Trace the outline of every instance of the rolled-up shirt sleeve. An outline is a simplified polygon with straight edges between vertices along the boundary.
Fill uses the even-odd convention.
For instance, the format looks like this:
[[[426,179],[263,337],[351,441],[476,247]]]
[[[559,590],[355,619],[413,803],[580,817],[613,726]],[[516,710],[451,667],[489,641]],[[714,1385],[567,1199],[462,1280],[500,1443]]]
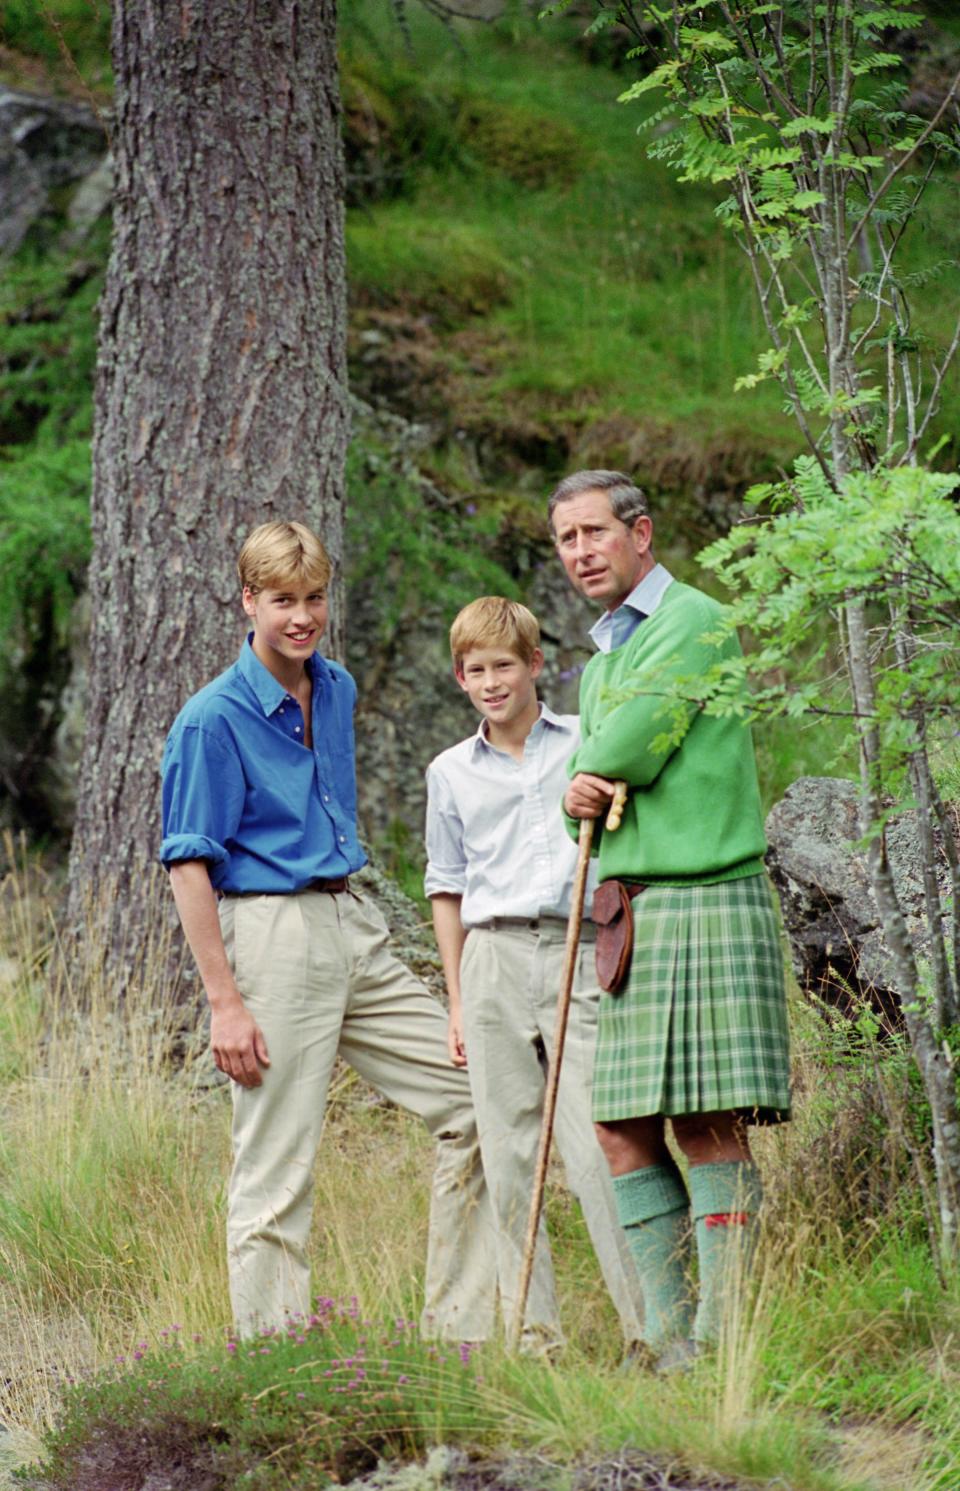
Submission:
[[[438,894],[463,895],[466,885],[466,858],[463,839],[464,831],[449,785],[437,769],[432,765],[427,772],[426,852],[427,862],[424,883],[424,892],[427,897]]]
[[[212,883],[216,886],[230,859],[230,846],[241,820],[245,797],[245,784],[241,764],[230,748],[201,726],[188,725],[172,732],[165,749],[162,768],[162,811],[163,837],[159,857],[166,869],[176,862],[202,859],[209,863]]]

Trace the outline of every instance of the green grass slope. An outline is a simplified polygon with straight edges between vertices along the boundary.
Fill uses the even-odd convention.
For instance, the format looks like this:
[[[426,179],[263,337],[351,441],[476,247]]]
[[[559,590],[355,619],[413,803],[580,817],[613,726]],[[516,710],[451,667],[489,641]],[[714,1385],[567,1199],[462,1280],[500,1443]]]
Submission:
[[[405,119],[381,111],[382,151],[398,155],[391,193],[350,213],[348,247],[355,329],[398,327],[385,313],[398,311],[422,322],[421,360],[441,365],[439,397],[423,406],[467,433],[491,430],[511,457],[498,477],[534,487],[572,459],[620,461],[657,490],[679,493],[694,523],[697,487],[733,489],[790,457],[798,442],[775,390],[763,389],[752,400],[732,392],[735,376],[751,368],[764,342],[758,311],[735,245],[715,220],[713,198],[682,189],[647,154],[636,130],[642,116],[616,103],[621,84],[613,71],[579,56],[557,27],[518,9],[494,25],[461,24],[456,46],[444,27],[412,10],[407,51],[381,10],[368,0],[346,0],[343,34],[344,93],[349,121],[376,117],[380,100],[428,98],[432,125],[403,160]]]

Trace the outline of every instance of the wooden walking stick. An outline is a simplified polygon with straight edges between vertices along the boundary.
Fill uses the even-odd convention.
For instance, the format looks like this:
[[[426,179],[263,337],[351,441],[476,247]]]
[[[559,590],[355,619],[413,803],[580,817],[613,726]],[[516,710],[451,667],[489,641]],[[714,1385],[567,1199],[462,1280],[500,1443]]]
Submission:
[[[586,885],[595,819],[582,819],[580,823],[577,860],[568,925],[553,1044],[550,1060],[537,1158],[516,1303],[508,1337],[508,1349],[512,1354],[519,1347],[531,1279],[555,1117],[559,1079],[578,951]],[[619,828],[628,791],[626,782],[617,781],[605,824],[607,831]]]

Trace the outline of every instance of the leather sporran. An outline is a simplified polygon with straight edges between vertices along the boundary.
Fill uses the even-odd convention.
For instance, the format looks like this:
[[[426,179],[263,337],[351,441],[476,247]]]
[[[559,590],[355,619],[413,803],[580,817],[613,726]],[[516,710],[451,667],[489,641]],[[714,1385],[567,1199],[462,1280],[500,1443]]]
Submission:
[[[595,890],[592,905],[592,917],[597,929],[595,953],[597,981],[602,989],[612,994],[618,993],[626,980],[632,956],[634,935],[632,899],[643,890],[643,886],[625,884],[617,880],[606,880]]]

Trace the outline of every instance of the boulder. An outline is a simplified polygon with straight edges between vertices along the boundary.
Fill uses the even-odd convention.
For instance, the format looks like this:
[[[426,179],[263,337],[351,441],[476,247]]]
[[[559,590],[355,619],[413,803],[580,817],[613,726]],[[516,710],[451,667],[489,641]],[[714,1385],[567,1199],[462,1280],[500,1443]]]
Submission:
[[[114,184],[113,157],[108,154],[102,158],[92,170],[82,178],[70,201],[67,211],[67,217],[70,228],[67,241],[72,245],[78,243],[90,229],[111,207]]]
[[[799,778],[771,811],[765,823],[769,845],[767,864],[779,896],[794,967],[801,988],[852,1015],[866,1003],[891,1027],[900,1023],[899,999],[890,953],[885,943],[860,838],[857,814],[858,786],[854,781],[825,777]],[[886,829],[887,849],[897,893],[915,946],[922,955],[925,942],[923,907],[922,859],[915,810],[905,810],[889,819]],[[941,853],[937,869],[943,899],[948,893],[948,868]]]
[[[89,176],[100,164],[109,149],[103,125],[91,108],[77,102],[26,93],[0,86],[0,253],[14,252],[32,225],[48,208],[51,192]]]

